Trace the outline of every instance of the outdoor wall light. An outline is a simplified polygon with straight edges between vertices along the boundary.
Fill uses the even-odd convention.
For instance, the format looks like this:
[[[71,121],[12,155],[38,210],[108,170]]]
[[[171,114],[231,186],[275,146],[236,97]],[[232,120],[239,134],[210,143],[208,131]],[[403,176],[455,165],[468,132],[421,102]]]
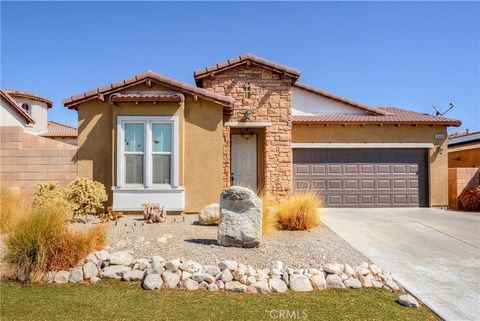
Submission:
[[[444,149],[440,146],[442,145],[438,145],[437,148],[438,155],[439,153],[440,155],[443,154]]]
[[[244,113],[245,118],[248,119],[252,116],[253,112],[251,109],[247,109]]]
[[[248,140],[253,136],[253,132],[252,131],[247,129],[247,130],[242,131],[241,134],[240,134],[243,139]]]

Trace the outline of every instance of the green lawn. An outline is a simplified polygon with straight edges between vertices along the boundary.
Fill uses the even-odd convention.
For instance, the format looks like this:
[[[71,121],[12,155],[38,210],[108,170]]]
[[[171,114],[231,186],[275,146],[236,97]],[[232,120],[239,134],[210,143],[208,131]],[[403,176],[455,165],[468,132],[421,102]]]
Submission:
[[[402,307],[395,302],[399,294],[379,289],[344,290],[329,290],[320,292],[273,294],[243,294],[219,292],[209,293],[204,290],[189,292],[178,290],[168,290],[146,291],[141,289],[138,283],[129,283],[114,281],[100,283],[94,286],[84,285],[23,285],[18,283],[4,282],[0,283],[1,303],[0,317],[2,321],[19,320],[33,321],[38,320],[52,321],[57,320],[108,320],[149,321],[172,320],[213,320],[217,321],[238,320],[342,320],[437,320],[427,308],[414,309]]]

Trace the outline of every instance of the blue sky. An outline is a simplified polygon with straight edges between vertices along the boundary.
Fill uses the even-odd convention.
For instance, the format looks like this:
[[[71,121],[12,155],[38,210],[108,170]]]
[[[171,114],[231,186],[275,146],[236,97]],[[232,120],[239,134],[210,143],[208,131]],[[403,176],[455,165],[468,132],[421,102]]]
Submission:
[[[369,105],[387,105],[431,113],[433,103],[444,110],[451,100],[457,107],[446,115],[463,121],[462,129],[480,130],[480,4],[476,2],[453,3],[449,2],[315,2],[293,3],[257,2],[229,3],[107,2],[100,3],[86,2],[1,2],[1,87],[22,89],[43,95],[54,101],[54,106],[49,112],[49,119],[77,124],[76,112],[63,107],[62,98],[151,69],[176,79],[193,83],[193,70],[248,52],[297,68],[302,71],[301,81]]]

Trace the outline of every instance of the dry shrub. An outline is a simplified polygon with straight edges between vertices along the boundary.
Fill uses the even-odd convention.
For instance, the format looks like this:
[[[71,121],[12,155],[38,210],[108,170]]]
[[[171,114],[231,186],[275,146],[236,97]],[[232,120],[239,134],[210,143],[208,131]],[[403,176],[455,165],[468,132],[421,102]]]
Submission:
[[[468,211],[480,211],[480,186],[477,186],[472,188],[464,190],[460,195],[458,198],[458,202],[459,208],[460,209]]]
[[[276,229],[277,221],[275,206],[277,205],[276,200],[271,197],[266,196],[263,192],[258,196],[261,198],[263,206],[262,209],[262,236],[266,236],[272,235],[278,230]]]
[[[305,192],[299,192],[290,196],[283,202],[282,202],[275,207],[277,216],[278,228],[284,230],[309,230],[319,225],[320,223],[320,216],[319,209],[322,205],[318,195],[312,191],[307,191]]]
[[[67,190],[62,185],[55,181],[49,181],[45,182],[36,184],[36,190],[34,194],[33,199],[32,205],[34,208],[45,207],[51,207],[54,202],[56,206],[60,206],[66,209],[71,208],[71,204],[66,200]]]
[[[101,222],[116,221],[123,217],[124,216],[123,212],[119,211],[115,211],[110,205],[107,209],[102,212],[103,213],[98,214],[98,217]]]
[[[74,232],[68,228],[67,215],[64,208],[56,206],[43,206],[33,210],[32,214],[23,218],[18,224],[16,224],[6,239],[5,261],[13,265],[17,273],[25,275],[29,281],[38,281],[44,273],[57,267],[65,268],[65,269],[73,267],[84,257],[90,252],[103,246],[106,238],[104,228],[100,226],[92,228],[83,232]]]
[[[19,192],[7,187],[0,187],[0,234],[7,233],[12,230],[15,225],[25,216],[29,213],[30,210],[28,204],[24,198]]]
[[[47,269],[56,271],[68,269],[76,265],[90,253],[94,250],[99,250],[103,248],[106,240],[106,232],[103,225],[97,225],[85,231],[79,231],[73,232],[67,229],[65,237],[60,240],[57,245],[56,252],[49,263]]]
[[[83,177],[78,177],[69,184],[67,191],[67,198],[73,207],[73,216],[75,217],[80,216],[85,217],[88,215],[95,215],[104,208],[103,203],[108,199],[105,187],[102,183]]]

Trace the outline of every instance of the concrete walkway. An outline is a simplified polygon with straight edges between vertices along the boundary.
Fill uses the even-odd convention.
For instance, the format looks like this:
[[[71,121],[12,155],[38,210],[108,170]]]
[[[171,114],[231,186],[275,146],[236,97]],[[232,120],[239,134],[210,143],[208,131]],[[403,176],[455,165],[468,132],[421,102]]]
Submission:
[[[480,320],[480,215],[426,208],[403,209],[322,209],[322,221],[339,235],[382,268],[388,271],[409,291],[430,307],[433,311],[446,320]]]

